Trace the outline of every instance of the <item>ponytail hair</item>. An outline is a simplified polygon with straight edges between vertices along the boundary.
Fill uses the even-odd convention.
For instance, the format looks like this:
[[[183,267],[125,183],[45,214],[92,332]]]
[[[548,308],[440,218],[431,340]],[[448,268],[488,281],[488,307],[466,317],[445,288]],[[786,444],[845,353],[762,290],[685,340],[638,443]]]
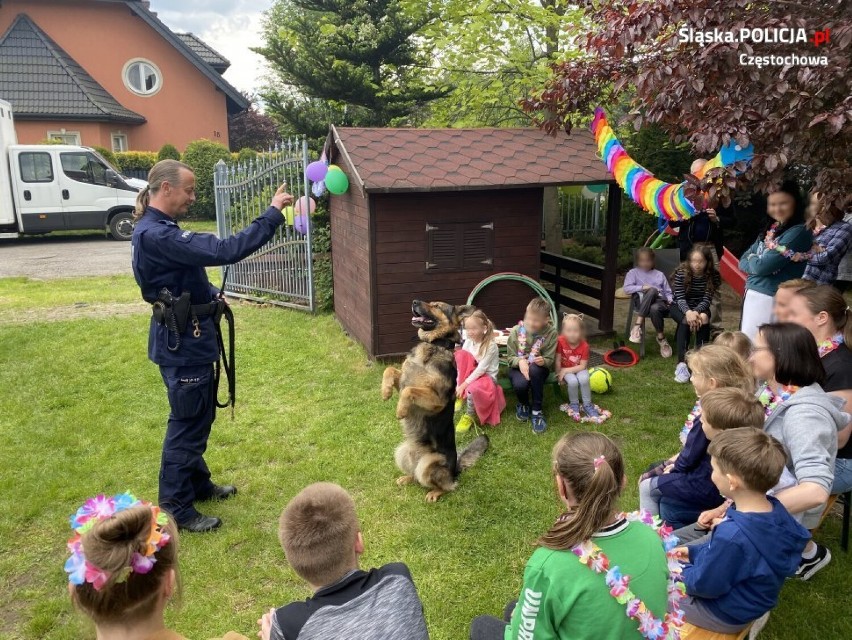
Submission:
[[[150,505],[138,505],[119,512],[108,518],[95,523],[91,529],[82,535],[81,543],[86,560],[112,577],[98,590],[89,582],[74,586],[71,592],[72,602],[97,624],[121,622],[133,622],[148,617],[154,611],[161,592],[164,580],[168,579],[170,571],[177,571],[177,529],[171,516],[163,529],[170,537],[170,541],[155,553],[156,561],[147,573],[127,572],[135,553],[144,553],[148,546],[148,541],[152,531],[152,511]]]
[[[576,501],[576,505],[564,516],[559,519],[538,541],[540,545],[553,550],[568,550],[587,540],[609,522],[615,512],[623,486],[624,464],[620,450],[607,436],[596,432],[582,432],[565,436],[557,442],[553,450],[554,470],[557,481],[565,483]]]
[[[180,183],[180,170],[185,169],[192,172],[192,170],[189,166],[176,160],[171,159],[167,159],[158,162],[150,169],[148,176],[148,185],[141,190],[137,196],[134,215],[134,221],[138,221],[144,214],[150,203],[150,196],[159,192],[165,182],[175,186]]]
[[[477,309],[464,317],[465,321],[470,318],[476,318],[484,327],[484,335],[478,351],[478,357],[481,358],[486,354],[490,346],[494,340],[494,335],[495,327],[493,323],[482,310]]]
[[[803,299],[810,312],[814,315],[825,312],[831,319],[836,331],[842,333],[846,347],[852,349],[852,312],[842,294],[836,289],[829,285],[820,285],[798,290],[795,294]]]

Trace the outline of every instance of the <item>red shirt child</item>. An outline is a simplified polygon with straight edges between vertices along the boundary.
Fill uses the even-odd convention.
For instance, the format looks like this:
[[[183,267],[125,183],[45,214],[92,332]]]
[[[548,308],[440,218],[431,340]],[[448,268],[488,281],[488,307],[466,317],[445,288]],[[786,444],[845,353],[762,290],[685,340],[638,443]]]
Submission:
[[[588,361],[590,354],[590,348],[588,343],[584,340],[574,347],[570,346],[565,336],[560,335],[557,341],[557,353],[560,355],[562,368],[570,368],[579,365],[582,360]]]

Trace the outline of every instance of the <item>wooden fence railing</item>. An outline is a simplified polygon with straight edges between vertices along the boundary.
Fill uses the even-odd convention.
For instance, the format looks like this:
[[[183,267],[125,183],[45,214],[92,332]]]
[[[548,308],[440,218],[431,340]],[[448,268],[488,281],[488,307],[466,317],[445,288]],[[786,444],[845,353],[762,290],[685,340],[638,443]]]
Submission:
[[[615,282],[615,273],[610,273],[602,266],[548,252],[542,251],[540,259],[541,263],[540,279],[556,304],[579,312],[598,320],[598,326],[601,332],[610,333],[613,329]],[[591,299],[598,303],[577,299],[576,294]]]

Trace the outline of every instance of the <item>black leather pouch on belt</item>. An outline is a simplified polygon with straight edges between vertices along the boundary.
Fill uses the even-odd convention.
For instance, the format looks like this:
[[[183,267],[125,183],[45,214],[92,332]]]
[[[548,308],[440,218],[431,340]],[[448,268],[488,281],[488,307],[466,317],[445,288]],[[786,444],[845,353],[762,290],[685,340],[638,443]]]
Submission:
[[[173,296],[167,289],[163,288],[160,292],[157,300],[152,306],[152,311],[155,322],[174,328],[178,334],[182,334],[186,329],[188,323],[191,307],[191,298],[189,292],[184,292],[177,298]]]

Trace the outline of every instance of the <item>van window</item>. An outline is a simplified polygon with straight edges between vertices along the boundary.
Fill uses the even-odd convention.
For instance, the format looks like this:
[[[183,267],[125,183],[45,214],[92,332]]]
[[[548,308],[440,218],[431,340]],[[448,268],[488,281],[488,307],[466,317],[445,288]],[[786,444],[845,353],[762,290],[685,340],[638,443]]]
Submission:
[[[22,152],[19,156],[19,164],[22,181],[26,183],[48,183],[53,182],[54,176],[51,158],[49,153],[43,152]]]
[[[91,184],[107,186],[108,182],[106,176],[107,168],[96,157],[89,153],[85,152],[70,152],[66,153],[60,153],[60,157],[63,171],[67,177],[76,181]]]

